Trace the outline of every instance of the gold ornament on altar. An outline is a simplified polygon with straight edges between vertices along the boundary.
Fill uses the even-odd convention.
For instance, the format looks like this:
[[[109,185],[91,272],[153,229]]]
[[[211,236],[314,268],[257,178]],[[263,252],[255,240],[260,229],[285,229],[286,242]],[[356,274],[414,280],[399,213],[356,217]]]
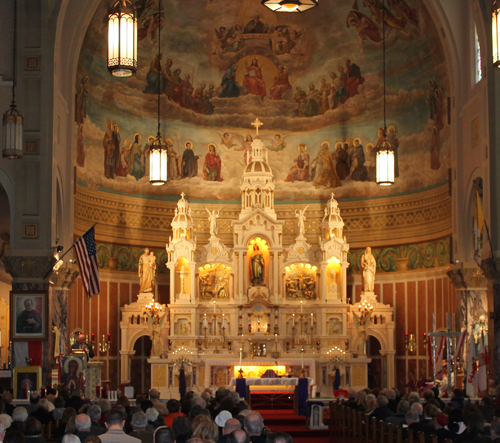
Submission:
[[[316,266],[312,266],[309,264],[294,264],[286,268],[285,289],[287,298],[292,299],[297,299],[301,298],[308,299],[314,299],[317,297],[316,292]]]
[[[208,264],[203,267],[199,268],[199,287],[200,299],[205,300],[218,299],[225,300],[229,299],[229,280],[231,268],[222,264],[216,264],[208,265]]]

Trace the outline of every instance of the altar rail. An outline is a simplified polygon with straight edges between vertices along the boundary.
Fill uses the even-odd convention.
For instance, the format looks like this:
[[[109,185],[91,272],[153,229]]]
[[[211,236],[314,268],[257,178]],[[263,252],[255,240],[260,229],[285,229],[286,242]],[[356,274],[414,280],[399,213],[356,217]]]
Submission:
[[[400,426],[394,427],[390,424],[386,424],[382,421],[377,421],[375,417],[365,416],[363,413],[344,406],[339,402],[330,401],[329,409],[330,411],[330,420],[329,424],[330,436],[330,442],[341,443],[438,443],[438,439],[436,435],[431,435],[427,440],[424,433],[418,432],[416,438],[412,432],[404,432]],[[452,443],[451,439],[445,439],[445,443]]]

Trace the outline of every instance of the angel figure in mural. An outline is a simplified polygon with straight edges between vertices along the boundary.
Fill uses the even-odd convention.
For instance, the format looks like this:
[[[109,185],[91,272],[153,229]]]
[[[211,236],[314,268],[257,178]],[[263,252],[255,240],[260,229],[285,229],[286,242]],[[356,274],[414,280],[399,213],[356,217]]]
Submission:
[[[248,164],[252,159],[251,155],[253,138],[249,133],[242,142],[242,146],[238,148],[234,148],[235,151],[245,151],[244,155],[245,163],[246,164]]]
[[[156,272],[156,258],[153,252],[148,249],[150,248],[145,248],[144,253],[140,256],[139,260],[138,269],[138,274],[140,282],[140,293],[147,293],[153,291],[155,274]]]
[[[365,251],[361,257],[360,266],[362,271],[363,287],[364,292],[374,292],[374,285],[376,270],[376,262],[375,258],[371,252],[371,248],[367,247]]]
[[[207,212],[209,215],[209,227],[211,236],[216,236],[218,233],[217,223],[216,221],[220,214],[220,210],[215,210],[211,211],[207,208],[205,208]]]
[[[221,176],[221,161],[220,157],[217,152],[217,147],[214,143],[210,143],[207,148],[208,152],[205,157],[205,161],[203,166],[204,180],[211,181],[218,181],[220,182],[224,180]]]
[[[252,276],[251,280],[253,285],[255,286],[264,284],[264,272],[265,266],[264,257],[257,244],[253,245],[253,254],[251,258],[251,266]]]
[[[160,355],[162,349],[161,340],[161,331],[167,317],[167,313],[163,314],[161,319],[159,315],[155,315],[154,318],[146,311],[145,314],[147,318],[147,323],[150,330],[150,337],[152,341],[152,346],[151,355],[156,357]]]
[[[372,18],[381,25],[385,21],[385,25],[392,29],[402,31],[406,34],[408,33],[405,30],[406,25],[406,21],[401,17],[397,17],[393,14],[384,6],[380,0],[363,0],[363,6],[371,11]]]
[[[237,146],[234,142],[235,134],[231,134],[226,132],[221,137],[221,143],[229,149],[234,148],[232,147]],[[220,137],[220,132],[219,135]]]
[[[269,150],[276,151],[280,151],[284,149],[288,145],[284,142],[287,137],[281,138],[281,134],[276,134],[270,145],[266,145],[266,146]]]
[[[291,208],[294,212],[297,219],[297,229],[299,236],[299,237],[303,237],[305,232],[305,219],[306,221],[305,213],[309,205],[307,205],[304,209],[300,210],[300,208],[298,211],[291,207]]]
[[[310,159],[309,155],[307,152],[308,147],[304,144],[299,144],[297,149],[299,153],[297,157],[294,161],[294,165],[290,170],[286,179],[285,178],[285,182],[306,181],[309,179],[310,175],[309,171]]]
[[[405,0],[389,0],[390,5],[397,14],[399,16],[405,19],[409,23],[419,29],[419,20],[418,13],[415,9],[410,7]]]
[[[373,20],[363,13],[358,10],[358,0],[354,0],[354,3],[347,16],[346,23],[347,28],[351,27],[355,28],[358,36],[359,45],[362,53],[363,46],[363,42],[368,39],[376,43],[381,42],[381,34],[377,24]]]

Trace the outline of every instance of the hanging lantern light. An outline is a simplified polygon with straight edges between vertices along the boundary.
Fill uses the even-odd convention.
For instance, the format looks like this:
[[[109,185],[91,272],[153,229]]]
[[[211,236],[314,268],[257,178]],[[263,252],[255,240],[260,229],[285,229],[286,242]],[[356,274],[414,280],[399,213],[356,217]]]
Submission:
[[[159,80],[158,79],[157,92],[157,118],[158,130],[157,135],[150,149],[150,184],[157,186],[164,185],[167,181],[167,166],[168,168],[167,147],[165,141],[161,138],[160,103],[161,93]],[[158,54],[161,54],[161,21],[158,27]],[[162,10],[161,0],[158,5],[158,17],[160,17]]]
[[[150,183],[155,186],[164,185],[167,181],[167,150],[166,146],[159,133],[158,135],[153,143],[151,147],[150,156]]]
[[[312,8],[318,6],[319,0],[262,0],[262,4],[264,5],[273,11],[278,12],[302,12]]]
[[[499,24],[500,18],[500,2],[496,0],[493,2],[492,19],[492,42],[493,64],[496,68],[500,66],[500,22]]]
[[[117,0],[114,4],[108,11],[108,70],[114,75],[120,77],[128,77],[135,73],[137,69],[137,18],[136,11],[130,0]]]
[[[23,117],[17,109],[15,98],[16,78],[16,65],[17,43],[17,0],[14,2],[14,25],[13,48],[13,74],[12,97],[10,108],[3,116],[3,158],[16,159],[22,158],[23,154],[22,142],[23,134]]]
[[[387,141],[385,127],[384,129],[384,137],[377,150],[376,155],[376,181],[378,185],[385,186],[389,186],[394,184],[395,174],[395,154],[389,142]]]
[[[387,140],[386,119],[386,69],[385,22],[385,0],[383,2],[382,14],[383,38],[383,114],[384,118],[383,137],[382,142],[377,145],[376,158],[376,183],[382,186],[389,186],[394,184],[395,170],[395,154],[393,149]]]

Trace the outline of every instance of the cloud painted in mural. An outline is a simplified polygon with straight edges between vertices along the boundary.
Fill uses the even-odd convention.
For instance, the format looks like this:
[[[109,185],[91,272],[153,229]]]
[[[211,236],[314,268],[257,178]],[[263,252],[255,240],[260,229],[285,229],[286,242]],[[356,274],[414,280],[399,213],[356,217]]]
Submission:
[[[397,178],[394,187],[380,188],[374,182],[375,153],[383,124],[382,32],[382,4],[377,0],[324,0],[319,7],[302,14],[277,14],[270,11],[255,0],[232,1],[228,0],[161,0],[159,13],[156,0],[135,1],[139,17],[139,69],[135,76],[125,79],[114,78],[106,70],[106,3],[97,9],[82,45],[76,82],[75,127],[77,172],[79,180],[104,191],[166,199],[183,191],[191,198],[213,201],[220,200],[238,201],[240,180],[255,132],[250,123],[257,117],[264,122],[259,135],[269,150],[269,161],[276,179],[276,200],[303,201],[327,199],[333,188],[338,198],[367,198],[418,191],[446,182],[450,148],[450,131],[445,119],[448,79],[438,35],[430,16],[420,0],[390,0],[385,13],[387,60],[387,123],[389,140],[397,152]],[[149,145],[157,127],[157,95],[160,90],[162,135],[169,138],[169,181],[166,186],[154,187],[149,184]],[[158,56],[158,26],[161,30],[161,52]],[[184,149],[188,140],[193,150]]]

